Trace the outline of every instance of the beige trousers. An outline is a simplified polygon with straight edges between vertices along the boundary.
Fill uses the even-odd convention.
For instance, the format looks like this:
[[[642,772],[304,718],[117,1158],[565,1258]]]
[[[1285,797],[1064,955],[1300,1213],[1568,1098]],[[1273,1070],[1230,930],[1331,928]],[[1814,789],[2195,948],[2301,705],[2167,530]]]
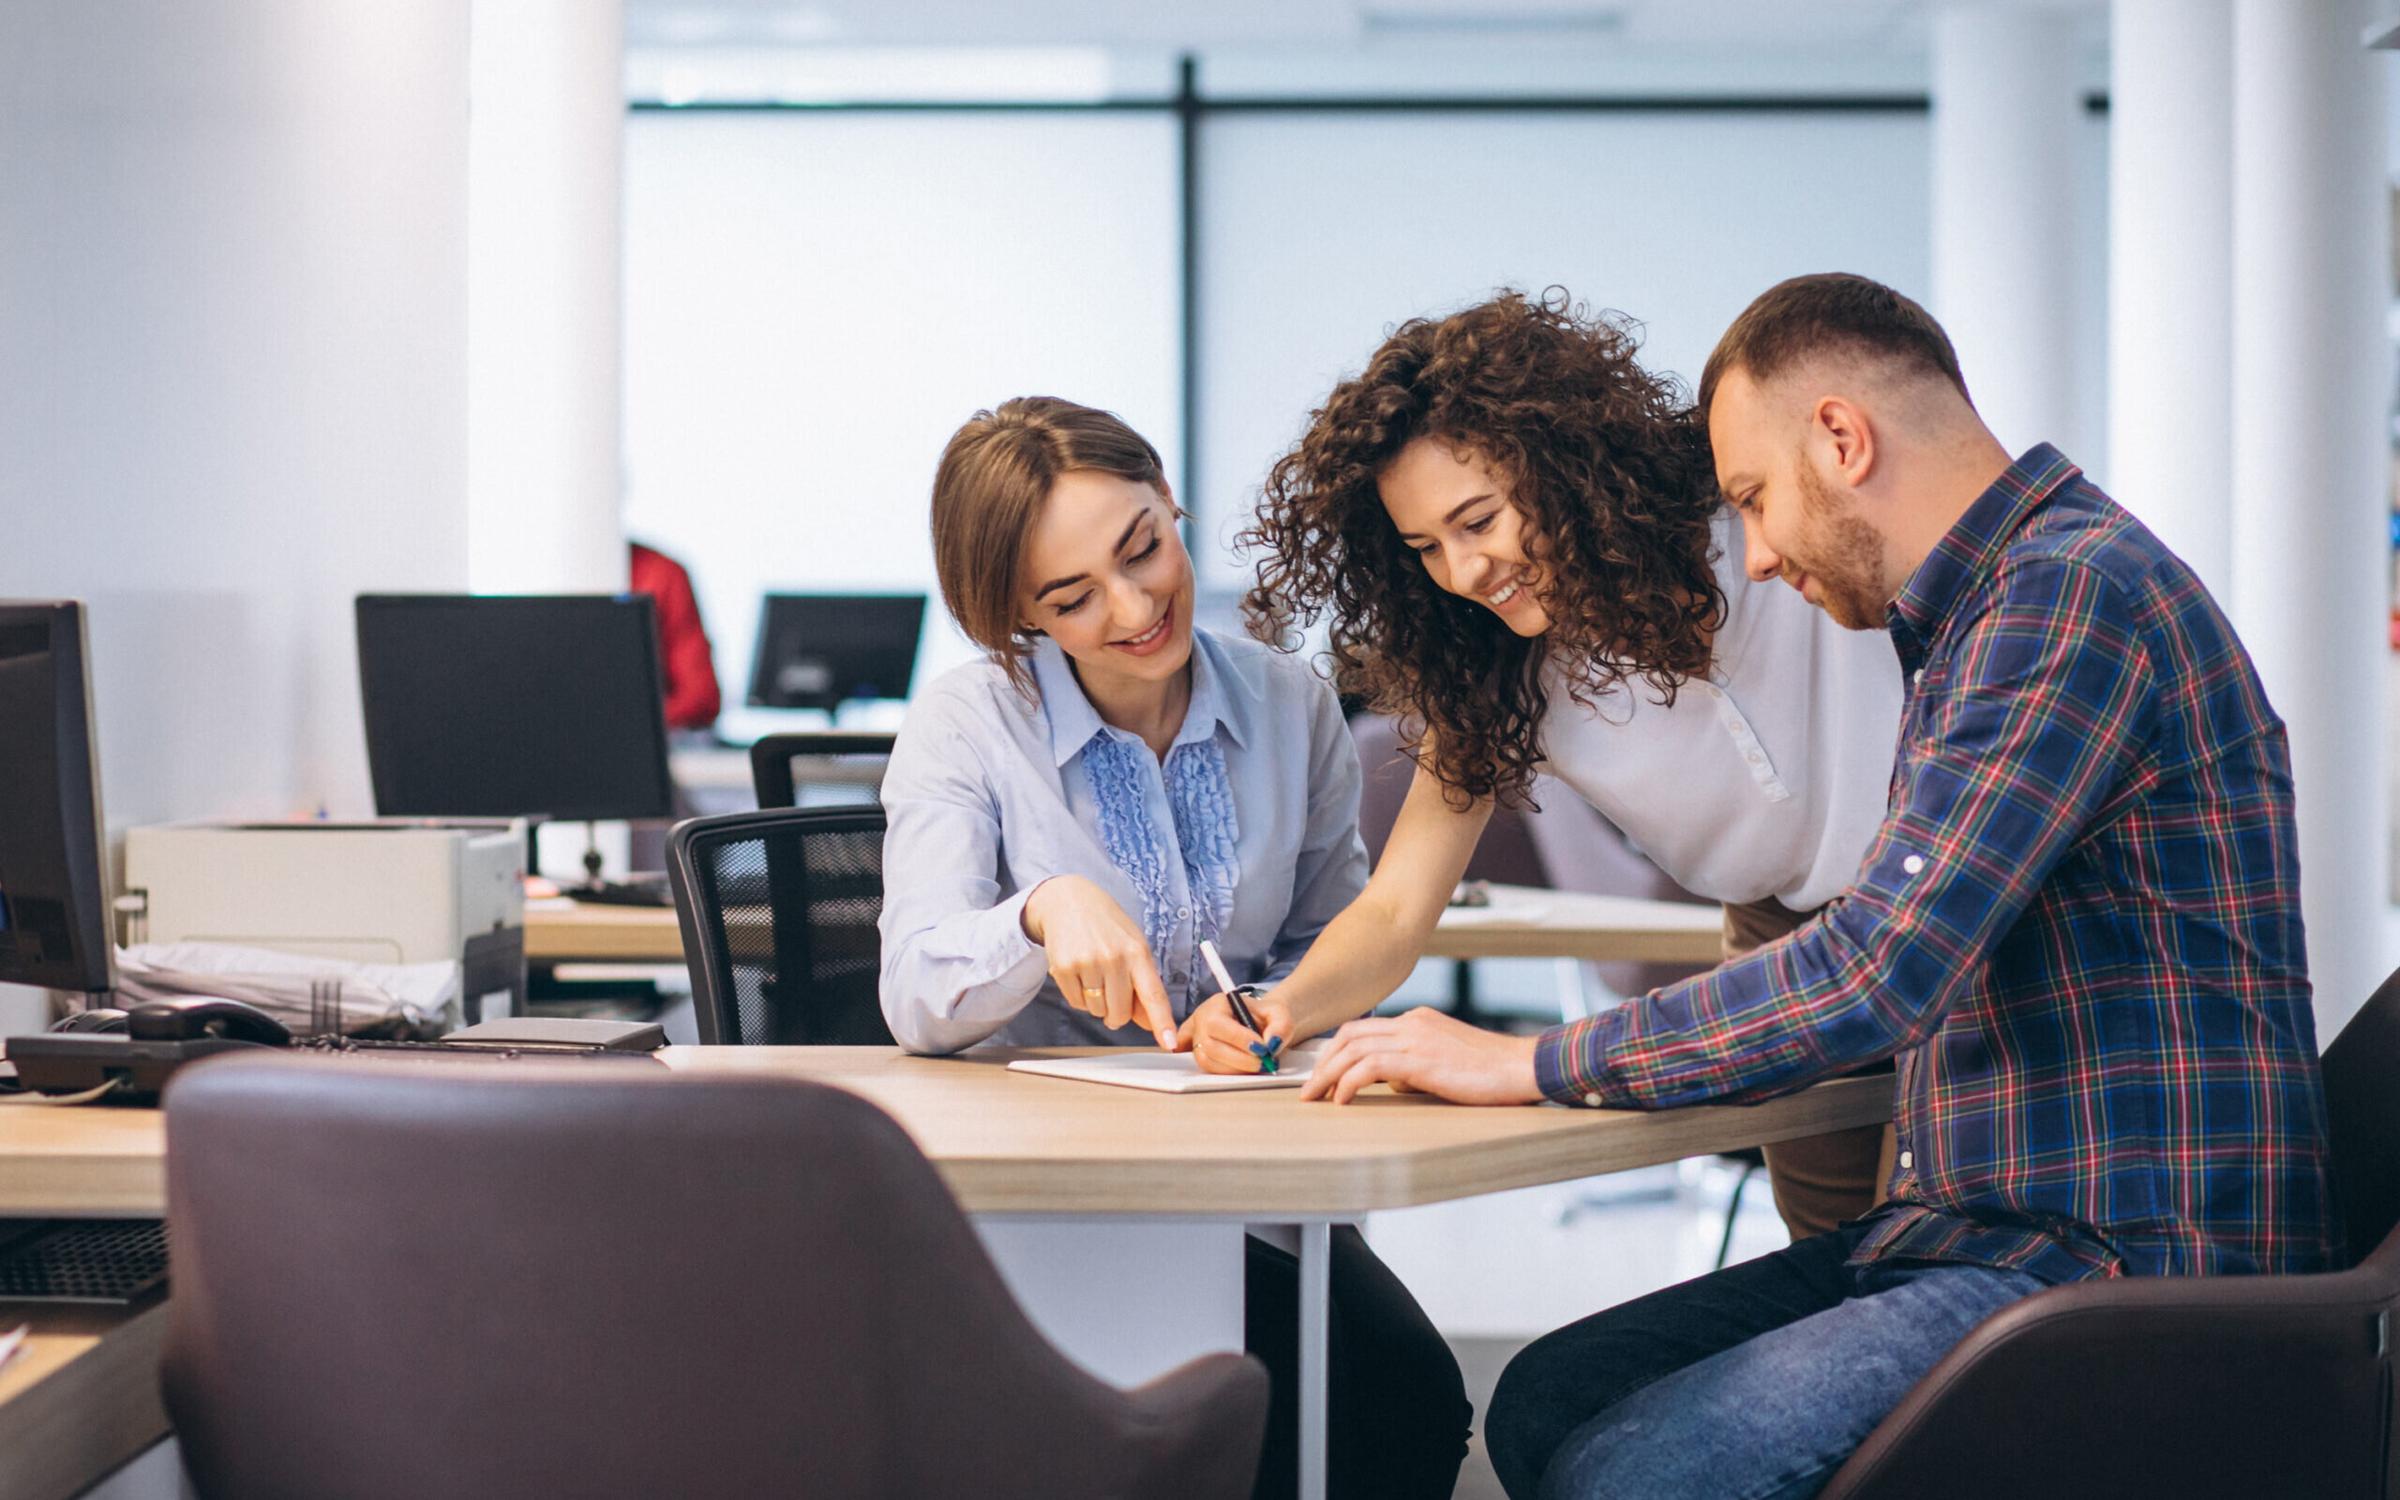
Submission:
[[[1830,1231],[1844,1221],[1859,1217],[1879,1202],[1892,1174],[1895,1138],[1889,1125],[1861,1127],[1767,1145],[1763,1149],[1775,1203],[1794,1241]],[[1796,912],[1771,897],[1750,903],[1723,906],[1723,953],[1729,961],[1784,937],[1815,915],[1814,911]]]

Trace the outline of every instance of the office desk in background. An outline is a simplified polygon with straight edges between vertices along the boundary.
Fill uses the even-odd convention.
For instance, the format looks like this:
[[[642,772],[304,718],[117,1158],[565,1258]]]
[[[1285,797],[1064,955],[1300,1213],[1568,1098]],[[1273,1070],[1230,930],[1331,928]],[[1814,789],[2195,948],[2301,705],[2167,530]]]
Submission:
[[[1838,1080],[1768,1104],[1644,1113],[1531,1107],[1479,1110],[1375,1090],[1350,1108],[1301,1104],[1295,1091],[1173,1096],[1009,1073],[1009,1051],[929,1060],[885,1048],[680,1047],[662,1054],[675,1071],[794,1077],[851,1089],[889,1112],[927,1155],[977,1226],[1028,1314],[1070,1355],[1111,1381],[1134,1383],[1204,1351],[1241,1348],[1242,1233],[1253,1226],[1295,1245],[1301,1260],[1303,1452],[1321,1463],[1329,1227],[1367,1214],[1621,1170],[1889,1119],[1889,1079]],[[146,1217],[164,1212],[164,1119],[157,1111],[29,1108],[0,1112],[0,1217]],[[101,1336],[79,1345],[49,1344],[50,1367],[0,1372],[0,1496],[73,1494],[35,1483],[52,1456],[11,1438],[41,1430],[69,1395],[96,1438],[76,1449],[87,1484],[135,1449],[101,1462],[99,1433],[163,1436],[154,1380],[158,1327],[155,1311],[105,1320]]]
[[[1714,965],[1721,956],[1721,913],[1716,906],[1502,886],[1496,886],[1489,907],[1447,909],[1425,953],[1440,958],[1550,958],[1651,961]],[[584,905],[563,898],[526,904],[525,952],[532,963],[678,963],[684,960],[676,917],[672,910]]]

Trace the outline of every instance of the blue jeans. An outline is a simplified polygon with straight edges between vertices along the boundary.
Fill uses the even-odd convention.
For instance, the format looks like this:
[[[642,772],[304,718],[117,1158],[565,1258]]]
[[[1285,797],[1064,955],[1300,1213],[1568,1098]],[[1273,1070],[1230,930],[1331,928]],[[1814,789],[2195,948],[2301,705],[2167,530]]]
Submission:
[[[2047,1285],[2025,1272],[1922,1263],[1852,1268],[1843,1263],[1864,1229],[1851,1225],[1584,1319],[1529,1345],[1504,1372],[1487,1415],[1485,1436],[1494,1466],[1511,1500],[1678,1500],[1795,1500],[1814,1495],[1915,1382],[1986,1315]]]

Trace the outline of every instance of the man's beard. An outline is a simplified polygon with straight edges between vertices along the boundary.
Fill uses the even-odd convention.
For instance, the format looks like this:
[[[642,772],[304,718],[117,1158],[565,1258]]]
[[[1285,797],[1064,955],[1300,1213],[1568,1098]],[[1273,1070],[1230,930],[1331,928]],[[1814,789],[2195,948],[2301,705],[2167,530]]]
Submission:
[[[1810,556],[1798,559],[1798,570],[1818,583],[1820,605],[1838,625],[1851,630],[1885,629],[1887,599],[1882,584],[1882,538],[1840,498],[1803,456],[1797,468],[1805,521],[1803,533]]]

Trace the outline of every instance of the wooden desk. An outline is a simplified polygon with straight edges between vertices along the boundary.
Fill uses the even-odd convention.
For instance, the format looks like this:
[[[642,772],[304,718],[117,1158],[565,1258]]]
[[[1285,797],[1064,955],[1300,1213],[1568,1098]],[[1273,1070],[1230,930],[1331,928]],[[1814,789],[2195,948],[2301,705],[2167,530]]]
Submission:
[[[0,1332],[30,1322],[34,1330],[23,1353],[0,1369],[0,1500],[68,1500],[166,1436],[168,1425],[158,1390],[158,1364],[166,1325],[165,1302],[156,1301],[138,1311],[0,1302]]]
[[[1493,906],[1446,911],[1425,956],[1452,958],[1558,958],[1714,964],[1720,957],[1721,915],[1716,906],[1495,886]],[[526,950],[530,962],[678,963],[683,957],[676,914],[670,909],[588,905],[563,901],[528,904],[525,916]]]
[[[1242,1232],[1260,1225],[1295,1242],[1301,1265],[1301,1393],[1303,1494],[1322,1494],[1326,1297],[1330,1226],[1368,1213],[1597,1174],[1889,1119],[1889,1079],[1841,1079],[1769,1104],[1645,1113],[1537,1107],[1476,1110],[1376,1089],[1348,1108],[1301,1104],[1295,1090],[1174,1096],[1009,1073],[1004,1054],[912,1059],[891,1048],[669,1048],[663,1058],[676,1073],[791,1077],[856,1091],[891,1114],[931,1160],[977,1225],[1027,1312],[1069,1353],[1111,1379],[1138,1380],[1209,1348],[1240,1348]],[[154,1110],[20,1109],[0,1113],[0,1216],[160,1215],[164,1210],[164,1118]],[[1155,1289],[1163,1281],[1195,1292],[1182,1324],[1161,1316]],[[0,1496],[21,1453],[0,1443]],[[1123,1286],[1104,1285],[1095,1267],[1125,1268]],[[16,1393],[21,1401],[45,1389],[46,1379]]]
[[[529,963],[642,963],[677,964],[684,961],[677,915],[673,909],[585,904],[560,898],[527,902],[524,915],[526,957]]]
[[[1295,1090],[1177,1096],[1009,1073],[1006,1058],[1107,1050],[986,1051],[950,1058],[912,1058],[888,1047],[668,1047],[661,1055],[675,1072],[782,1076],[824,1082],[860,1094],[895,1116],[970,1213],[1321,1214],[1346,1217],[1604,1173],[1889,1120],[1890,1078],[1838,1079],[1766,1104],[1645,1112],[1531,1107],[1477,1110],[1376,1089],[1348,1108],[1300,1103]],[[159,1110],[91,1107],[0,1111],[0,1217],[159,1217],[165,1213],[164,1116]]]
[[[1350,1107],[1301,1103],[1297,1089],[1175,1096],[1008,1072],[1012,1057],[1086,1055],[1108,1049],[994,1049],[946,1058],[911,1058],[889,1047],[669,1047],[663,1056],[680,1072],[802,1077],[857,1092],[894,1116],[970,1213],[1232,1215],[1264,1220],[1294,1214],[1345,1218],[1644,1166],[1890,1119],[1890,1079],[1839,1080],[1764,1105],[1703,1107],[1653,1112],[1526,1107],[1478,1110],[1376,1088]]]
[[[1490,907],[1447,909],[1425,949],[1425,956],[1452,958],[1537,958],[1684,963],[1713,966],[1722,959],[1722,910],[1716,905],[1609,896],[1496,885]]]

